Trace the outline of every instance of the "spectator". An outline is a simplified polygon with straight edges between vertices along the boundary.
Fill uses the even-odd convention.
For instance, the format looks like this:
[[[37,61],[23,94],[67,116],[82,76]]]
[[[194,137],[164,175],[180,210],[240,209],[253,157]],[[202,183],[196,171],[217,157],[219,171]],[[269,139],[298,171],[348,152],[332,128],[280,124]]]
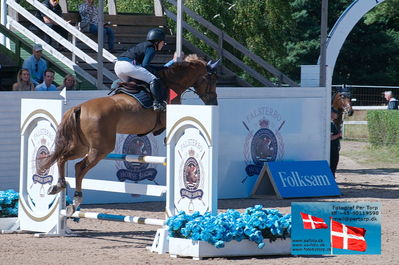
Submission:
[[[56,91],[57,89],[57,87],[53,84],[55,72],[53,70],[49,69],[47,69],[44,74],[44,82],[36,87],[35,90],[38,91]]]
[[[68,38],[68,32],[54,21],[39,11],[37,17],[42,20],[45,24],[51,28],[56,32],[66,39]],[[62,10],[60,5],[59,4],[59,0],[46,0],[41,3],[57,15],[62,18]],[[50,45],[51,45],[52,41],[52,38],[48,35],[44,33],[44,38],[43,36],[44,41]],[[59,47],[59,45],[57,45],[59,50],[63,50],[64,48]]]
[[[42,45],[36,43],[33,47],[32,55],[26,59],[25,60],[23,64],[22,68],[29,70],[29,71],[31,78],[32,83],[36,86],[42,82],[43,82],[43,77],[44,73],[47,68],[47,63],[42,57]]]
[[[23,68],[19,70],[17,76],[17,82],[13,84],[12,89],[14,91],[33,91],[35,90],[35,86],[34,85],[31,81],[29,70]]]
[[[392,91],[385,91],[384,94],[385,98],[388,102],[388,104],[387,109],[390,110],[398,110],[398,101],[397,99],[393,97],[393,95]]]
[[[342,134],[339,130],[334,122],[338,117],[338,110],[337,110],[332,107],[331,110],[331,132],[330,153],[330,168],[335,178],[335,174],[339,160],[340,142],[341,137],[342,139]]]
[[[76,90],[76,86],[75,88],[76,82],[75,77],[71,74],[67,74],[64,78],[63,84],[56,89],[60,90],[64,90],[62,89],[66,88],[66,90]]]
[[[171,66],[173,63],[177,62],[177,52],[174,52],[174,54],[173,59],[172,59],[165,64],[164,66],[167,67]],[[184,60],[184,52],[181,52],[181,56],[182,58],[180,59]]]
[[[81,27],[82,25],[81,31],[86,31],[82,28],[87,28],[87,31],[93,34],[97,34],[98,32],[98,8],[93,4],[94,0],[85,0],[85,3],[79,5],[79,12],[81,19]],[[106,36],[108,46],[108,50],[113,53],[114,47],[114,43],[115,39],[113,30],[112,29],[108,24],[104,24],[104,41]]]

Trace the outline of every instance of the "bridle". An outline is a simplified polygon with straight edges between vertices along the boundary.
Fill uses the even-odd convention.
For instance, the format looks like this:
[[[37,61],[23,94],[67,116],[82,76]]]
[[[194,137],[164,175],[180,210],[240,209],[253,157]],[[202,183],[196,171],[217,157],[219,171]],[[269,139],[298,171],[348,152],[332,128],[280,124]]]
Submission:
[[[344,101],[342,100],[346,99],[349,99],[350,101],[350,94],[349,94],[345,92],[335,92],[333,96],[333,100],[332,105],[333,105],[336,99],[337,95],[339,95],[339,99],[336,100]],[[338,109],[336,108],[339,113],[347,113],[349,112],[351,107],[350,103],[347,104],[342,106],[342,109]]]
[[[190,88],[187,90],[189,90],[196,94],[201,99],[205,102],[207,102],[211,99],[214,99],[210,96],[213,95],[215,98],[216,93],[211,91],[212,85],[211,87],[212,80],[212,76],[217,74],[211,72],[207,72],[207,74],[201,77],[202,78],[195,83],[194,83],[193,87],[197,87],[197,88],[202,86],[204,82],[208,81],[207,82],[206,88],[204,93],[200,93],[195,90],[195,89]]]

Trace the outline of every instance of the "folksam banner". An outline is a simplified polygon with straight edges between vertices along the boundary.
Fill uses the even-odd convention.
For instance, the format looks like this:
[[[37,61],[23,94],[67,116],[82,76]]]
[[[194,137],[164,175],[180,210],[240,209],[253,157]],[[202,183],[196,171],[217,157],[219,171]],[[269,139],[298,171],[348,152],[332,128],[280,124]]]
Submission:
[[[337,185],[329,167],[326,161],[286,161],[270,162],[266,163],[267,171],[276,193],[279,198],[315,197],[328,196],[337,196],[341,195],[340,191]]]

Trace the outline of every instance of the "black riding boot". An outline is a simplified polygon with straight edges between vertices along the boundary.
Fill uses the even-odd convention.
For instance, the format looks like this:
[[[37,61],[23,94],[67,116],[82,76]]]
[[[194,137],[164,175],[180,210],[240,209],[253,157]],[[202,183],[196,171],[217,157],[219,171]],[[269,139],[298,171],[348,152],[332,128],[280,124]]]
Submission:
[[[152,94],[154,98],[153,107],[155,111],[166,111],[166,96],[165,89],[161,87],[161,83],[159,78],[157,78],[150,82],[150,89]]]

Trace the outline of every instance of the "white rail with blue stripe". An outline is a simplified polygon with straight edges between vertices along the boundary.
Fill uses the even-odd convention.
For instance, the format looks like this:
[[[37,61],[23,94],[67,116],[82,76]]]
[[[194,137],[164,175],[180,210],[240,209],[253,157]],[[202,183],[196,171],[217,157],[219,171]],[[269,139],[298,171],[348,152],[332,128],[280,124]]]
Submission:
[[[108,154],[105,159],[108,160],[123,160],[128,162],[147,163],[153,163],[166,165],[167,159],[166,157],[156,156],[145,156],[139,155],[121,154]]]
[[[89,212],[85,212],[75,211],[71,217],[80,218],[94,219],[101,220],[114,221],[130,223],[143,224],[159,226],[164,226],[166,222],[165,220],[159,219],[146,218],[142,217],[132,216],[117,215],[101,213]],[[67,216],[66,214],[66,210],[61,210],[61,215],[63,216]]]

